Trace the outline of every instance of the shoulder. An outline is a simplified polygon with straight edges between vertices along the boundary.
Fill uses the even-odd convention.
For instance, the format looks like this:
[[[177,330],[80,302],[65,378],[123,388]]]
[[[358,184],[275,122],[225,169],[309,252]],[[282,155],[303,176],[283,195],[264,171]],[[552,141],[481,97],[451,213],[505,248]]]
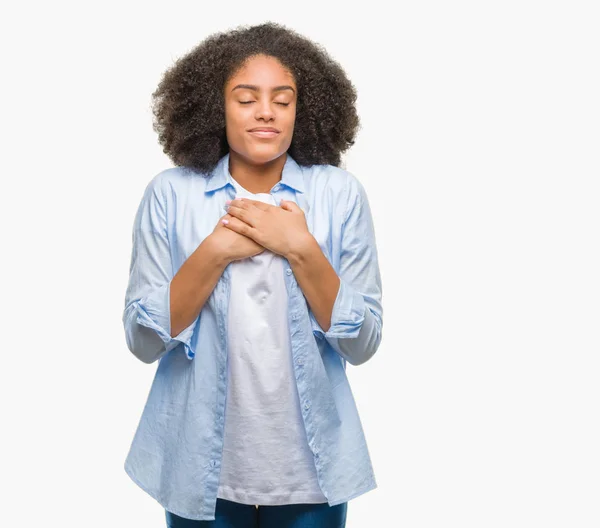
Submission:
[[[191,182],[204,182],[209,178],[206,175],[188,167],[177,166],[164,169],[154,176],[153,180],[155,180],[155,185],[162,188],[167,189],[170,187],[174,187],[187,184]]]
[[[187,167],[176,166],[164,169],[154,175],[148,183],[146,189],[146,195],[153,195],[162,201],[168,201],[170,197],[176,196],[178,192],[188,189],[190,185],[205,185],[208,177],[204,174]]]
[[[314,165],[305,169],[309,172],[309,184],[312,191],[318,196],[325,196],[330,195],[342,204],[346,213],[356,206],[361,204],[366,198],[366,194],[365,189],[359,178],[352,172],[346,169],[332,165]]]
[[[363,187],[358,177],[352,172],[346,169],[332,165],[314,165],[308,169],[311,173],[310,177],[316,181],[322,182],[330,186],[335,186],[349,189],[357,191]]]

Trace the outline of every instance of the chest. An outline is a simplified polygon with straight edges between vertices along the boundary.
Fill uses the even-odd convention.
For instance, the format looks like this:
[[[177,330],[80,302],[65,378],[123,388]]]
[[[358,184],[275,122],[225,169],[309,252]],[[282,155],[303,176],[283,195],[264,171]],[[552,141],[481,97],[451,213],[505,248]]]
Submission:
[[[168,233],[174,270],[178,269],[205,239],[214,231],[221,219],[227,212],[225,205],[227,200],[233,200],[236,196],[235,188],[228,186],[213,193],[206,194],[202,191],[186,193],[182,196],[176,196],[168,211],[170,232]],[[272,195],[271,203],[275,204],[282,200],[294,201],[304,212],[308,230],[318,243],[324,254],[335,269],[337,265],[341,230],[341,219],[335,210],[334,204],[329,203],[326,199],[319,199],[309,194],[298,194],[289,189],[282,189]]]

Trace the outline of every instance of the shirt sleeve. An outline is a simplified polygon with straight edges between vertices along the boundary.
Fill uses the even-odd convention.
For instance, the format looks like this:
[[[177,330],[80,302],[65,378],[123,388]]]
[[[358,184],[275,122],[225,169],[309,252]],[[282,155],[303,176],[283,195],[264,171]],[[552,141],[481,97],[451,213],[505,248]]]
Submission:
[[[373,220],[369,203],[364,187],[355,176],[351,175],[348,181],[349,198],[346,215],[342,226],[339,270],[340,286],[333,307],[330,328],[325,333],[310,310],[310,316],[313,333],[318,339],[325,339],[338,354],[352,365],[359,365],[365,362],[375,354],[381,342],[383,321],[382,296],[382,286]]]
[[[180,345],[190,360],[195,356],[190,343],[193,333],[199,321],[200,315],[191,324],[175,337],[171,337],[170,304],[170,288],[173,272],[168,236],[166,207],[159,174],[152,179],[146,188],[134,220],[132,235],[132,249],[128,282],[125,298],[125,306],[122,319],[128,348],[136,357],[145,363],[152,363]]]

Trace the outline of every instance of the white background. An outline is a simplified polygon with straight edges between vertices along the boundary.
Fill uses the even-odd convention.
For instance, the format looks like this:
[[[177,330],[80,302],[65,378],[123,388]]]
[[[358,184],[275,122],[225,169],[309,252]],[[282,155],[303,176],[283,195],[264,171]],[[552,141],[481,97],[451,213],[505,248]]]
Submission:
[[[600,130],[599,19],[596,2],[506,0],[351,4],[328,2],[16,2],[2,14],[2,222],[3,228],[2,407],[2,526],[165,527],[163,508],[131,481],[122,468],[157,366],[143,364],[127,350],[121,320],[129,264],[133,218],[147,182],[171,163],[161,150],[151,126],[150,96],[167,66],[212,33],[269,20],[284,24],[324,46],[345,69],[357,89],[362,128],[345,164],[365,185],[374,216],[383,282],[384,325],[382,346],[368,363],[347,370],[364,427],[379,487],[349,502],[347,527],[458,528],[600,527],[599,326]]]

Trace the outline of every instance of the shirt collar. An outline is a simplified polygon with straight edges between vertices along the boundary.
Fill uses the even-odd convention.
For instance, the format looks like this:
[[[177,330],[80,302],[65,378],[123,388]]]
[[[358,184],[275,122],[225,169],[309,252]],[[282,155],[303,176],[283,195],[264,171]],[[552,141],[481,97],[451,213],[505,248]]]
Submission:
[[[279,183],[283,184],[301,193],[305,193],[304,179],[302,169],[294,159],[287,153],[281,179]],[[233,179],[229,171],[229,160],[230,154],[228,153],[219,160],[212,173],[206,185],[205,192],[209,192],[220,188],[230,184],[235,187]]]

